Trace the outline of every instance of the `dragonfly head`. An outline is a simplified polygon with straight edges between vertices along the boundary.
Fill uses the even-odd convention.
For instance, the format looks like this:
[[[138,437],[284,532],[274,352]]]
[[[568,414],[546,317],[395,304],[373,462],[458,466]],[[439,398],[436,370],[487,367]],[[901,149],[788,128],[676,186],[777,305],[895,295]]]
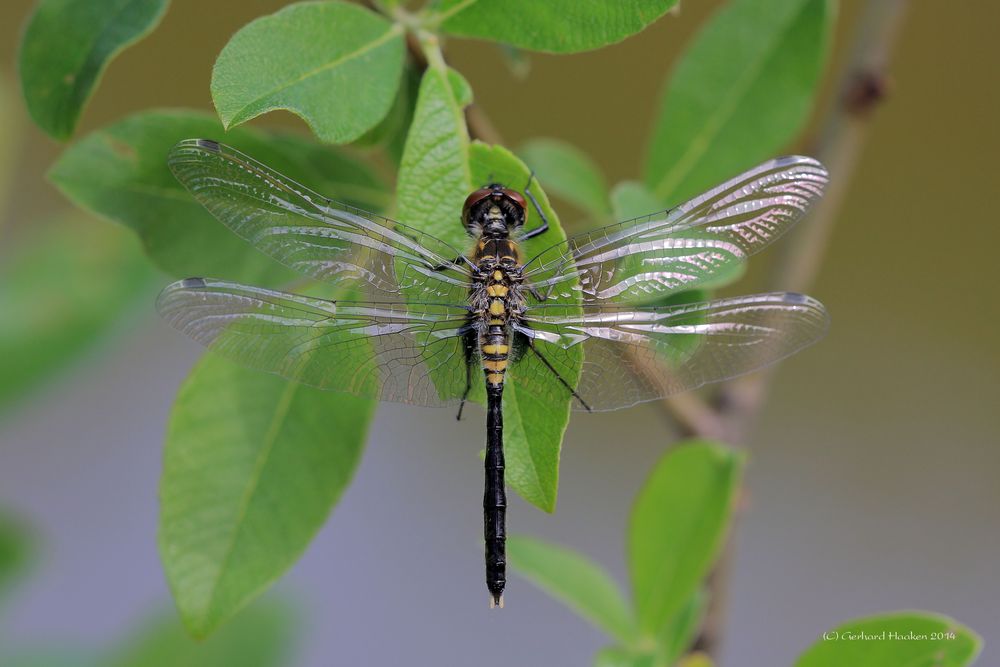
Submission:
[[[468,196],[463,207],[462,221],[468,232],[475,236],[481,234],[493,238],[506,238],[517,228],[524,224],[526,216],[526,202],[520,193],[497,183],[493,183],[477,190]]]

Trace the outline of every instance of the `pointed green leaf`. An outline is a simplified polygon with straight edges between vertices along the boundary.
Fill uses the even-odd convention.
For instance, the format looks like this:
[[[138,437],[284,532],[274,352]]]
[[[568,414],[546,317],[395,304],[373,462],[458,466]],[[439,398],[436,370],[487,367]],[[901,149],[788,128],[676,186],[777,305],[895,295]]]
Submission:
[[[220,54],[214,67],[211,87],[213,100],[224,125],[229,128],[276,109],[287,110],[301,117],[323,142],[346,143],[360,137],[384,118],[395,100],[402,70],[405,46],[401,27],[358,5],[338,1],[297,3],[250,23],[234,35]]]
[[[167,168],[166,153],[181,139],[203,137],[223,140],[277,170],[323,194],[377,211],[385,202],[381,184],[368,166],[348,155],[289,135],[276,136],[242,128],[225,133],[218,121],[209,114],[187,111],[147,111],[129,117],[91,134],[65,151],[48,175],[55,185],[77,205],[128,227],[138,234],[148,255],[161,269],[178,278],[205,275],[267,286],[280,285],[296,278],[296,274],[263,255],[223,226],[188,193]]]
[[[659,200],[676,205],[778,152],[796,136],[803,126],[812,107],[828,51],[834,8],[833,0],[734,0],[719,10],[698,35],[675,68],[663,95],[646,163],[644,180]]]
[[[168,0],[41,0],[27,23],[20,46],[18,64],[23,94],[30,114],[39,127],[55,139],[66,140],[72,135],[83,108],[88,101],[108,64],[123,50],[141,39],[154,29],[166,11]]]
[[[503,396],[504,444],[506,456],[506,481],[522,498],[548,512],[555,510],[558,489],[559,459],[563,435],[569,420],[572,397],[551,371],[532,353],[526,352],[509,372]],[[492,180],[522,190],[528,182],[530,169],[506,148],[474,142],[469,150],[473,182],[478,187]],[[523,244],[524,257],[529,258],[565,239],[565,235],[543,189],[535,180],[530,188],[551,226],[547,232]],[[549,359],[570,386],[576,386],[582,367],[582,351],[569,349],[559,360]],[[526,225],[529,229],[540,223],[530,202]],[[553,296],[551,303],[573,304],[579,302]]]
[[[523,536],[510,536],[507,545],[508,561],[518,573],[525,577],[618,641],[628,644],[636,638],[636,626],[629,607],[618,586],[600,566],[582,555],[570,549]]]
[[[425,72],[421,82],[414,116],[404,150],[397,182],[397,215],[400,221],[449,243],[461,251],[467,248],[470,242],[460,218],[463,202],[473,187],[469,163],[469,141],[464,115],[464,102],[456,93],[469,89],[457,84],[458,73],[430,66]]]
[[[905,611],[856,619],[824,633],[795,663],[795,667],[881,667],[889,665],[912,667],[962,667],[972,664],[981,651],[983,641],[976,633],[951,618],[927,612]]]
[[[161,505],[159,540],[161,557],[176,604],[189,631],[197,637],[205,637],[283,574],[301,555],[349,483],[359,459],[375,403],[347,395],[325,392],[236,366],[220,358],[206,354],[181,387],[169,421],[160,493]]]
[[[549,192],[574,205],[598,223],[607,222],[611,212],[608,189],[603,176],[596,164],[584,153],[572,145],[562,141],[553,139],[540,138],[529,141],[519,151],[520,156],[546,186]]]
[[[441,0],[430,20],[439,24],[444,32],[465,37],[492,40],[531,50],[558,53],[570,53],[594,49],[618,42],[641,31],[658,19],[676,4],[677,0],[618,0],[611,2],[604,0],[548,0],[541,2],[534,0]]]
[[[628,548],[633,591],[640,627],[646,634],[656,636],[693,595],[712,566],[727,532],[732,504],[737,491],[742,467],[742,455],[720,444],[702,440],[689,440],[673,449],[658,463],[637,498],[630,518]]]
[[[254,605],[235,616],[231,622],[206,641],[196,641],[189,636],[173,614],[154,618],[145,623],[144,627],[117,649],[103,664],[109,667],[281,667],[288,664],[297,632],[292,616],[286,607],[272,603]]]
[[[610,646],[602,649],[594,656],[594,667],[658,667],[653,654],[645,651],[618,646]]]
[[[700,590],[695,593],[666,626],[659,640],[661,658],[657,664],[674,665],[680,657],[692,644],[700,627],[703,622],[708,600],[707,594]]]
[[[123,315],[141,300],[153,299],[153,273],[136,242],[126,231],[104,222],[68,217],[29,227],[6,248],[7,259],[0,267],[0,366],[0,407],[17,400],[44,379],[77,359],[122,321]]]

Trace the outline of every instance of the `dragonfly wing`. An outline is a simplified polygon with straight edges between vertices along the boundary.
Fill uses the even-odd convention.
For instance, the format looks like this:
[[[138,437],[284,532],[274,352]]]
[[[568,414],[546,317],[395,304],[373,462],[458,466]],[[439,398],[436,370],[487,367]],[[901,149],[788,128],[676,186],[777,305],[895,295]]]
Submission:
[[[616,224],[573,237],[545,251],[526,264],[526,275],[540,294],[558,301],[579,290],[584,303],[639,303],[705,285],[722,269],[762,249],[792,226],[822,194],[828,176],[822,165],[811,157],[791,156],[768,161],[671,210]]]
[[[581,310],[578,306],[546,305],[531,307],[518,331],[531,339],[535,348],[560,372],[572,378],[579,349],[583,351],[583,367],[576,391],[592,410],[616,409],[694,389],[703,385],[741,375],[774,363],[819,340],[828,328],[828,316],[822,304],[808,296],[792,293],[770,293],[671,306],[642,308],[584,305]],[[535,372],[551,372],[535,364]],[[575,400],[574,409],[583,409]]]
[[[469,266],[459,251],[443,241],[391,220],[323,197],[234,149],[210,140],[193,139],[180,142],[171,150],[168,161],[175,176],[218,220],[265,254],[307,276],[341,285],[354,281],[379,298],[398,299],[404,291],[407,299],[463,301],[468,288]]]
[[[190,278],[168,285],[157,300],[158,311],[169,323],[215,352],[239,364],[319,388],[342,391],[386,401],[433,406],[455,404],[465,390],[467,375],[463,338],[467,325],[467,308],[432,304],[332,301],[212,279]]]

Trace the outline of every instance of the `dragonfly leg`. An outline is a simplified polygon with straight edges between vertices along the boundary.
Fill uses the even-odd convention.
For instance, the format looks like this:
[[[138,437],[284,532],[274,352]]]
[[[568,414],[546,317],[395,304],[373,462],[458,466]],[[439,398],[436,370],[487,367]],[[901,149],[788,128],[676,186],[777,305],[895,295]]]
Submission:
[[[463,263],[469,264],[474,269],[478,269],[469,259],[468,257],[460,256],[453,260],[441,263],[432,267],[431,270],[435,272],[439,272]]]
[[[592,411],[591,407],[583,400],[581,396],[577,393],[544,356],[537,348],[531,339],[527,338],[528,344],[531,350],[555,376],[560,382],[572,395],[581,405],[588,412]]]
[[[543,224],[527,233],[521,239],[526,240],[539,236],[549,230],[549,222],[547,218],[534,195],[530,190],[531,183],[534,178],[534,171],[532,171],[527,184],[524,189],[524,193],[532,203]]]

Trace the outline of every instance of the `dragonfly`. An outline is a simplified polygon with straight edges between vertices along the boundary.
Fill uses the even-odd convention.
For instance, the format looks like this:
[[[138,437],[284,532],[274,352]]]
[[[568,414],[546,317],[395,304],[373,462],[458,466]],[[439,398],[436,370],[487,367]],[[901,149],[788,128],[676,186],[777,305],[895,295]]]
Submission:
[[[796,223],[821,195],[829,177],[821,164],[810,157],[792,156],[769,160],[674,208],[572,236],[527,259],[521,254],[523,241],[544,235],[551,227],[529,184],[522,191],[491,182],[466,197],[460,218],[469,237],[469,248],[457,248],[420,230],[317,194],[231,147],[209,139],[189,139],[173,147],[167,162],[178,180],[219,221],[258,250],[312,280],[347,290],[345,298],[328,299],[205,277],[186,278],[167,286],[158,298],[158,310],[170,324],[229,360],[311,386],[387,401],[426,406],[458,406],[458,416],[476,386],[485,388],[486,430],[484,521],[486,580],[491,606],[502,606],[506,577],[506,506],[503,441],[503,390],[508,381],[530,389],[531,399],[591,412],[624,408],[751,372],[780,360],[822,338],[829,318],[821,302],[799,293],[777,292],[685,303],[663,303],[668,296],[710,284],[725,269],[765,247]],[[529,200],[539,219],[529,223]]]

